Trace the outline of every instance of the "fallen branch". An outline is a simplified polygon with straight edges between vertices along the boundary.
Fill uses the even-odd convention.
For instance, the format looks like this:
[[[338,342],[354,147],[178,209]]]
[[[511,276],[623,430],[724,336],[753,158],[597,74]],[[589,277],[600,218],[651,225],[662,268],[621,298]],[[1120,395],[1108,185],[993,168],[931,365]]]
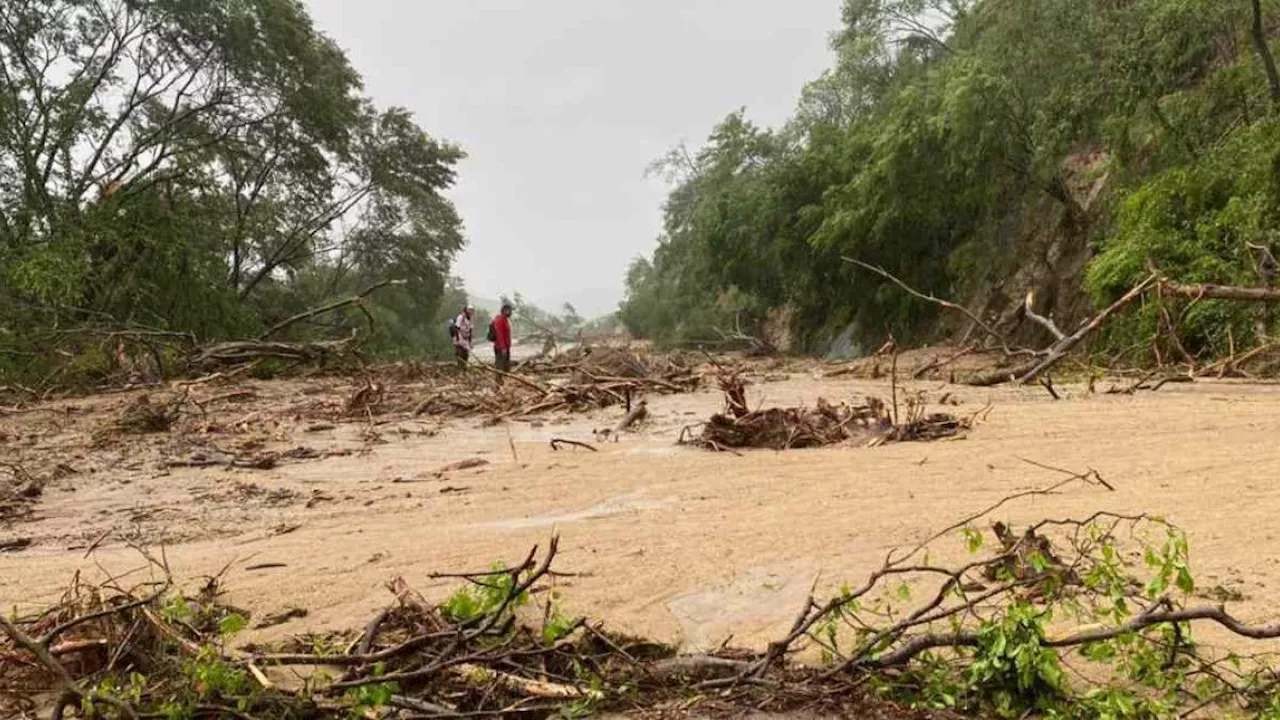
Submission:
[[[1141,390],[1156,391],[1165,385],[1171,383],[1194,383],[1194,378],[1189,375],[1167,375],[1152,384],[1151,380],[1160,373],[1160,369],[1156,368],[1148,372],[1127,386],[1123,387],[1112,387],[1107,390],[1105,394],[1120,394],[1131,395]]]
[[[1026,316],[1046,329],[1052,334],[1057,341],[1062,341],[1066,339],[1066,335],[1056,324],[1051,318],[1040,315],[1034,312],[1033,308],[1034,300],[1034,289],[1029,289],[1027,293],[1024,305],[1024,311]]]
[[[1114,313],[1140,297],[1146,290],[1159,281],[1160,277],[1157,273],[1152,273],[1140,283],[1129,290],[1126,294],[1093,317],[1083,322],[1077,330],[1057,341],[1047,349],[1037,354],[1043,358],[1013,368],[991,372],[965,380],[966,384],[977,386],[988,386],[1011,382],[1025,384],[1033,381],[1060,361],[1086,337],[1097,329]]]
[[[562,445],[582,448],[594,452],[598,452],[597,448],[585,442],[562,438],[554,438],[550,440],[550,445],[553,451],[558,451]]]
[[[387,279],[374,284],[352,296],[316,307],[285,319],[275,324],[259,335],[257,339],[261,341],[265,341],[296,323],[324,314],[343,307],[358,303],[364,298],[379,289],[389,286],[404,286],[408,282],[404,280]]]
[[[587,693],[579,688],[569,685],[525,678],[515,675],[467,663],[450,668],[450,672],[465,679],[483,682],[494,682],[527,697],[564,700],[584,697]]]
[[[1269,303],[1280,302],[1280,288],[1262,287],[1244,287],[1207,284],[1178,284],[1161,277],[1160,282],[1163,290],[1166,294],[1177,297],[1192,299],[1217,299],[1244,302],[1260,302]]]
[[[1205,367],[1196,372],[1196,377],[1203,377],[1235,370],[1240,364],[1268,351],[1280,347],[1280,343],[1268,343],[1254,348],[1238,357],[1230,357],[1219,361]]]
[[[1072,334],[1063,338],[1049,349],[1046,357],[1025,373],[1016,379],[1017,383],[1024,384],[1034,379],[1055,365],[1083,339],[1098,328],[1110,315],[1137,299],[1152,285],[1158,281],[1159,275],[1151,274],[1119,299],[1089,320],[1084,323]]]
[[[847,257],[841,257],[843,261],[851,263],[875,273],[897,285],[911,295],[919,299],[936,304],[944,308],[962,313],[989,336],[998,342],[1006,356],[1020,354],[1036,354],[1031,351],[1010,349],[1004,336],[999,333],[982,320],[974,313],[963,306],[934,296],[917,291],[884,269],[859,260]]]
[[[1211,620],[1237,636],[1258,640],[1280,638],[1280,624],[1259,626],[1247,624],[1228,614],[1222,606],[1217,606],[1144,613],[1120,625],[1086,631],[1060,638],[1046,637],[1042,646],[1056,648],[1069,648],[1116,639],[1151,627],[1203,620]],[[871,658],[850,667],[873,668],[877,669],[903,666],[928,650],[940,648],[978,647],[980,636],[974,632],[919,635],[891,652],[875,658]]]
[[[646,418],[649,415],[646,400],[641,400],[625,415],[613,429],[612,433],[615,437],[629,428],[637,422]]]
[[[944,368],[957,360],[974,352],[976,348],[972,346],[967,346],[943,359],[935,358],[912,373],[912,378],[917,380],[922,378],[930,372]]]
[[[46,646],[27,635],[22,631],[2,613],[0,613],[0,629],[19,647],[34,655],[46,669],[52,673],[67,695],[77,701],[83,702],[87,697],[84,691],[62,664]],[[130,705],[111,696],[99,694],[94,696],[89,702],[90,707],[95,702],[101,702],[114,708],[119,712],[133,720],[138,720],[138,714]]]
[[[470,368],[479,368],[490,372],[499,377],[513,380],[522,384],[538,392],[544,396],[549,395],[551,391],[532,380],[516,374],[497,369],[496,367],[481,363],[472,363],[467,365]]]
[[[1055,401],[1061,400],[1061,398],[1053,384],[1051,377],[1046,375],[1039,379],[1040,384],[1041,384]]]

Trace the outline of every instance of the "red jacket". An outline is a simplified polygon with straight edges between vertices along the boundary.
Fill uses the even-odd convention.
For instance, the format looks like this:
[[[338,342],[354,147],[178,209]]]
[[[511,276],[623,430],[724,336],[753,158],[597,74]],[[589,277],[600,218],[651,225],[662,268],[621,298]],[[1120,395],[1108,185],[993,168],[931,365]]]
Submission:
[[[496,338],[494,342],[494,348],[499,351],[510,350],[512,345],[510,320],[504,315],[499,314],[493,321]]]

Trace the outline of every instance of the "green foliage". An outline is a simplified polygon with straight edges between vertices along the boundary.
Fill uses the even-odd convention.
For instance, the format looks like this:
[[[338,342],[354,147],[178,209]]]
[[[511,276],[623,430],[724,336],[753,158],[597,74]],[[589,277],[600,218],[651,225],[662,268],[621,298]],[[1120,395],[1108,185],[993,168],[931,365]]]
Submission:
[[[195,621],[197,614],[192,605],[183,594],[179,592],[170,598],[166,604],[161,608],[160,614],[167,621],[173,623],[183,623],[190,624]]]
[[[486,576],[473,585],[460,587],[441,604],[440,608],[445,617],[456,624],[466,624],[497,611],[506,603],[506,611],[510,612],[528,603],[528,592],[520,593],[507,602],[515,588],[516,579],[507,571],[502,563],[494,563],[492,574]]]
[[[205,645],[196,657],[184,665],[184,673],[191,683],[191,687],[198,700],[219,699],[239,699],[239,704],[247,708],[248,698],[253,689],[253,682],[245,671],[223,660],[216,649]]]
[[[1188,547],[1185,535],[1177,529],[1169,527],[1167,540],[1159,549],[1149,545],[1144,551],[1144,560],[1149,567],[1155,571],[1155,575],[1147,585],[1146,590],[1148,597],[1154,600],[1163,596],[1168,589],[1171,583],[1184,594],[1191,595],[1195,589],[1195,583],[1187,563]]]
[[[975,528],[970,527],[961,528],[964,537],[967,550],[971,553],[975,553],[982,548],[984,541],[983,534]]]
[[[361,93],[361,81],[339,48],[314,28],[303,5],[292,0],[177,2],[170,0],[56,1],[0,5],[0,195],[0,348],[8,349],[0,371],[37,373],[54,359],[47,327],[140,327],[193,333],[201,339],[251,336],[288,315],[392,277],[407,283],[369,298],[363,312],[356,308],[292,330],[305,338],[341,338],[377,319],[369,348],[380,353],[427,352],[447,346],[433,320],[447,290],[450,264],[463,243],[461,220],[443,193],[452,185],[461,150],[427,135],[404,108],[377,109]]]
[[[109,698],[132,704],[140,703],[149,682],[147,677],[137,672],[131,672],[124,679],[114,675],[108,675],[98,682],[81,699],[81,711],[87,717],[95,717],[95,709],[106,706],[101,704],[104,700]]]
[[[1232,131],[1208,152],[1189,163],[1161,173],[1139,187],[1120,205],[1115,235],[1105,241],[1087,276],[1088,288],[1101,303],[1112,300],[1146,274],[1149,260],[1180,282],[1249,285],[1256,283],[1256,274],[1247,244],[1270,245],[1275,239],[1272,229],[1280,216],[1280,183],[1275,172],[1280,165],[1280,124],[1269,119]],[[1243,344],[1252,336],[1252,308],[1211,299],[1192,306],[1180,321],[1183,340],[1194,353],[1203,348],[1226,348],[1228,330]],[[1155,331],[1157,307],[1150,306],[1123,329],[1126,333]]]
[[[218,634],[223,637],[228,637],[238,633],[247,627],[248,622],[245,617],[237,613],[229,613],[220,619],[217,626]]]
[[[365,718],[387,706],[391,699],[399,690],[399,686],[393,682],[383,682],[360,686],[347,692],[345,698],[348,704],[350,715],[354,718]],[[384,675],[386,666],[382,663],[376,663],[372,672],[375,677]]]
[[[881,266],[920,290],[963,299],[1004,282],[1020,263],[1042,262],[1026,255],[1027,232],[1054,234],[1081,248],[1095,242],[1100,256],[1089,272],[1088,289],[1096,302],[1109,302],[1145,274],[1148,256],[1179,281],[1236,282],[1250,278],[1245,242],[1272,242],[1266,230],[1276,224],[1275,162],[1277,141],[1260,66],[1248,42],[1248,4],[1200,0],[1044,0],[1037,2],[989,3],[949,0],[845,0],[834,66],[805,88],[793,120],[778,129],[759,129],[737,111],[715,126],[702,149],[677,148],[655,165],[671,182],[662,236],[651,258],[638,258],[629,269],[621,319],[634,334],[672,344],[714,341],[716,328],[758,330],[773,308],[792,308],[793,330],[812,349],[849,327],[862,343],[879,342],[889,330],[902,342],[927,336],[937,327],[936,308],[840,261],[844,255]],[[1192,352],[1221,347],[1228,327],[1241,343],[1252,333],[1243,311],[1208,301],[1189,310],[1181,325]],[[1109,341],[1118,345],[1152,337],[1155,311],[1148,306],[1134,319],[1115,324]],[[1097,180],[1106,192],[1089,199],[1087,185]]]
[[[1001,717],[1014,717],[1029,711],[1043,711],[1058,704],[1064,696],[1064,676],[1056,651],[1043,646],[1045,613],[1025,603],[1017,602],[1005,609],[1003,616],[994,621],[984,623],[978,631],[979,645],[967,670],[967,678],[973,691],[984,697]]]
[[[558,592],[552,592],[544,619],[541,633],[544,644],[552,645],[570,634],[577,626],[577,620],[571,616],[564,614],[559,606],[560,597]]]

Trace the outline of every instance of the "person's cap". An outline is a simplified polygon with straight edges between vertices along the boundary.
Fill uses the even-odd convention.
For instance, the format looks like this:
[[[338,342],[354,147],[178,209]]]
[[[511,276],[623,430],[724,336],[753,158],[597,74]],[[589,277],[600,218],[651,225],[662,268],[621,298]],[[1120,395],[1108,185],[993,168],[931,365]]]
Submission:
[[[514,309],[514,305],[510,302],[503,302],[501,307],[503,308],[501,309]]]

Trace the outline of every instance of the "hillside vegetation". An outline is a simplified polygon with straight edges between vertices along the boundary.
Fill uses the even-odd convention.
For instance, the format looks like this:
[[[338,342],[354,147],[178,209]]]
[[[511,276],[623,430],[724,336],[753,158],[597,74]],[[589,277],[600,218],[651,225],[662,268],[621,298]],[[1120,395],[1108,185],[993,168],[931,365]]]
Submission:
[[[465,293],[448,272],[464,242],[461,221],[443,192],[451,186],[462,150],[425,133],[405,109],[380,109],[362,94],[361,80],[337,45],[316,31],[303,6],[293,0],[190,2],[175,0],[0,2],[0,374],[23,382],[46,378],[54,365],[89,378],[110,373],[119,341],[138,353],[147,338],[188,337],[201,341],[256,336],[283,318],[388,279],[399,281],[352,307],[289,327],[292,338],[339,339],[358,333],[366,350],[382,353],[423,353],[447,342],[444,318],[464,302]]]
[[[1038,311],[1073,320],[1118,297],[1147,273],[1149,261],[1175,281],[1257,285],[1254,246],[1271,246],[1280,203],[1280,83],[1268,45],[1277,7],[1265,0],[844,0],[842,27],[833,35],[834,65],[806,86],[792,119],[779,128],[758,127],[741,110],[727,115],[699,149],[678,147],[654,166],[672,181],[659,247],[630,267],[622,319],[635,334],[671,344],[716,340],[729,331],[786,327],[797,348],[825,351],[841,334],[846,345],[877,346],[890,331],[900,340],[927,341],[967,328],[842,258],[853,258],[882,267],[918,289],[962,301],[1009,332],[1029,337],[1044,330],[1023,321],[1021,306],[1027,290],[1035,290]],[[1177,334],[1190,353],[1213,353],[1257,340],[1254,309],[1205,300],[1188,307]],[[1099,341],[1119,350],[1152,336],[1157,314],[1149,304],[1111,322]]]

